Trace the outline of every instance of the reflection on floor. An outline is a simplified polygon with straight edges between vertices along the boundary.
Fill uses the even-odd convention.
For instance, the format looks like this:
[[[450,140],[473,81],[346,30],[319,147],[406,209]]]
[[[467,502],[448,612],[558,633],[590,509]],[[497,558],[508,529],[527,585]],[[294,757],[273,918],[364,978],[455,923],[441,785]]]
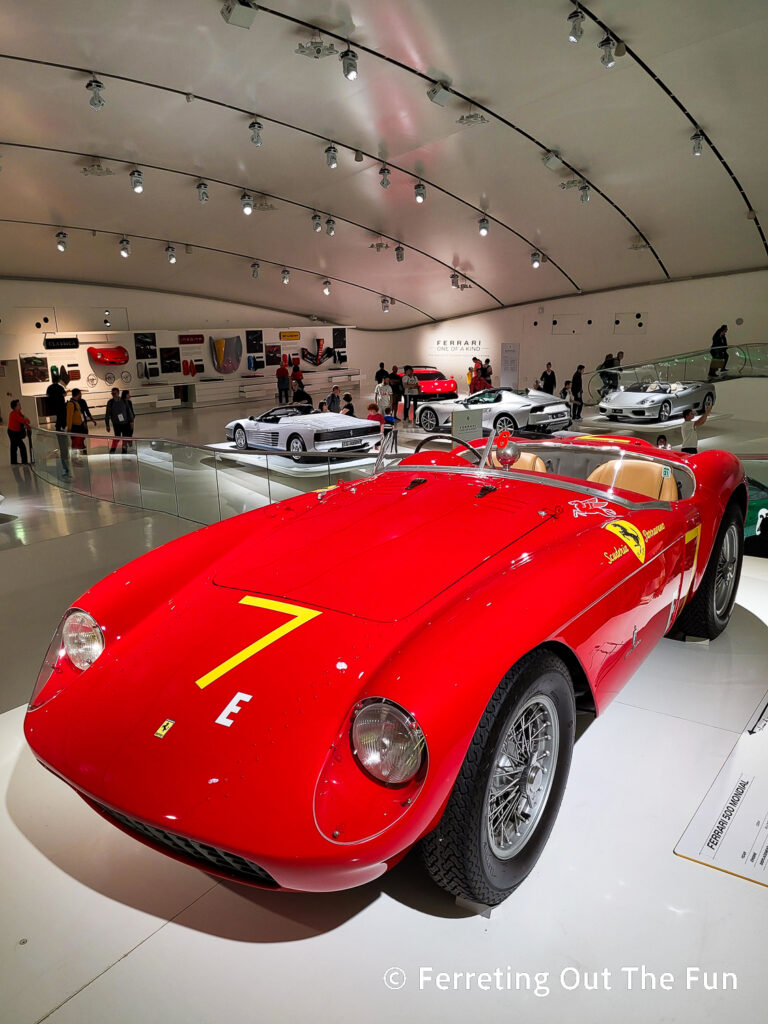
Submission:
[[[413,855],[380,882],[344,894],[276,895],[214,880],[133,842],[95,814],[64,784],[36,763],[21,735],[24,707],[43,653],[63,608],[89,585],[132,557],[195,527],[179,518],[102,503],[44,486],[25,470],[0,469],[0,1022],[31,1024],[251,1024],[255,1020],[465,1022],[471,1016],[528,1022],[711,1021],[760,1015],[765,998],[764,889],[675,857],[672,850],[766,688],[765,655],[768,649],[768,563],[747,559],[731,627],[709,647],[662,641],[606,713],[579,738],[564,805],[548,846],[529,880],[488,921],[460,910],[430,883]],[[199,443],[214,440],[230,413],[209,409],[139,419],[149,433],[172,424]],[[706,987],[688,969],[706,970],[710,987],[728,971],[738,976],[738,990]],[[666,971],[674,980],[666,989],[657,980]]]

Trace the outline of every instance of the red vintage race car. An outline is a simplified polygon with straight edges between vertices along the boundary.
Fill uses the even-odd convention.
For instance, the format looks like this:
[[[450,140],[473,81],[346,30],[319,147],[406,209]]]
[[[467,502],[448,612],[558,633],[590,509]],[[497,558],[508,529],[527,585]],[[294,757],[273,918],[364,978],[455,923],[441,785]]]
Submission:
[[[123,365],[128,362],[130,357],[128,351],[122,346],[89,346],[87,350],[88,355],[93,364],[104,366],[114,366]]]
[[[419,382],[419,396],[432,400],[456,398],[458,391],[456,379],[447,377],[435,367],[415,366],[412,371]]]
[[[46,655],[25,720],[25,734],[38,759],[108,819],[143,842],[212,873],[275,889],[324,892],[360,885],[378,877],[420,841],[427,870],[451,894],[488,905],[500,903],[531,871],[555,821],[569,771],[577,707],[600,713],[661,638],[675,630],[714,639],[729,622],[740,574],[747,490],[740,460],[721,450],[685,457],[631,438],[518,441],[493,438],[469,445],[454,438],[452,451],[426,450],[436,439],[424,438],[416,452],[365,480],[296,497],[196,532],[148,554],[106,578],[68,609]],[[391,597],[373,585],[374,565],[426,547],[444,553]],[[285,551],[302,550],[302,573],[286,573]],[[340,579],[333,551],[343,551],[345,571]]]

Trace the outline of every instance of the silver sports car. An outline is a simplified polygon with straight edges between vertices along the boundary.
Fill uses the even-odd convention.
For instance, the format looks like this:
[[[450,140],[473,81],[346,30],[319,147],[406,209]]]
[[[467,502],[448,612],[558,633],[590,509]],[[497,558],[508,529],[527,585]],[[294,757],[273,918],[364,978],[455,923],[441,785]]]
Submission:
[[[245,450],[251,448],[276,452],[286,452],[299,459],[304,453],[355,452],[366,452],[381,442],[383,435],[380,423],[335,413],[318,413],[308,405],[282,405],[257,416],[237,419],[227,424],[225,430],[227,440],[234,442],[238,449]]]
[[[664,422],[690,408],[699,411],[710,411],[715,401],[715,389],[712,383],[692,381],[682,381],[669,383],[656,380],[634,383],[609,393],[600,401],[599,412],[612,420],[624,420],[628,421],[653,420]]]
[[[420,406],[418,416],[419,425],[430,433],[450,425],[452,412],[479,409],[483,412],[482,423],[484,429],[509,430],[524,428],[551,431],[567,428],[571,422],[570,409],[566,402],[547,393],[531,390],[520,393],[508,388],[499,387],[486,389],[464,399],[429,403]]]

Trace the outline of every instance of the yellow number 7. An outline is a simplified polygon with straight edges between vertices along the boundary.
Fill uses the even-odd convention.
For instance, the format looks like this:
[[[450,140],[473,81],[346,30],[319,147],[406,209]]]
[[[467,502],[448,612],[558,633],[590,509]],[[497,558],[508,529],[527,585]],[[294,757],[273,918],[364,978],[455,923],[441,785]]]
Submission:
[[[291,615],[289,620],[234,655],[196,681],[196,685],[202,689],[287,634],[321,614],[321,612],[282,602],[250,596],[246,596],[238,603]]]

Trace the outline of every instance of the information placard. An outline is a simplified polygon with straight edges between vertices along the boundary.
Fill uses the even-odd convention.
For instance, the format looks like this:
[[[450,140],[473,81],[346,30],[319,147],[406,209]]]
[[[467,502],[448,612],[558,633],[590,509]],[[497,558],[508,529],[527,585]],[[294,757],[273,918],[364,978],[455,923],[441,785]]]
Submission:
[[[451,433],[456,437],[465,441],[469,441],[483,437],[482,415],[482,411],[478,409],[472,410],[464,410],[454,411],[451,415]]]
[[[768,887],[768,711],[767,694],[748,728],[741,736],[674,850],[677,855]]]

